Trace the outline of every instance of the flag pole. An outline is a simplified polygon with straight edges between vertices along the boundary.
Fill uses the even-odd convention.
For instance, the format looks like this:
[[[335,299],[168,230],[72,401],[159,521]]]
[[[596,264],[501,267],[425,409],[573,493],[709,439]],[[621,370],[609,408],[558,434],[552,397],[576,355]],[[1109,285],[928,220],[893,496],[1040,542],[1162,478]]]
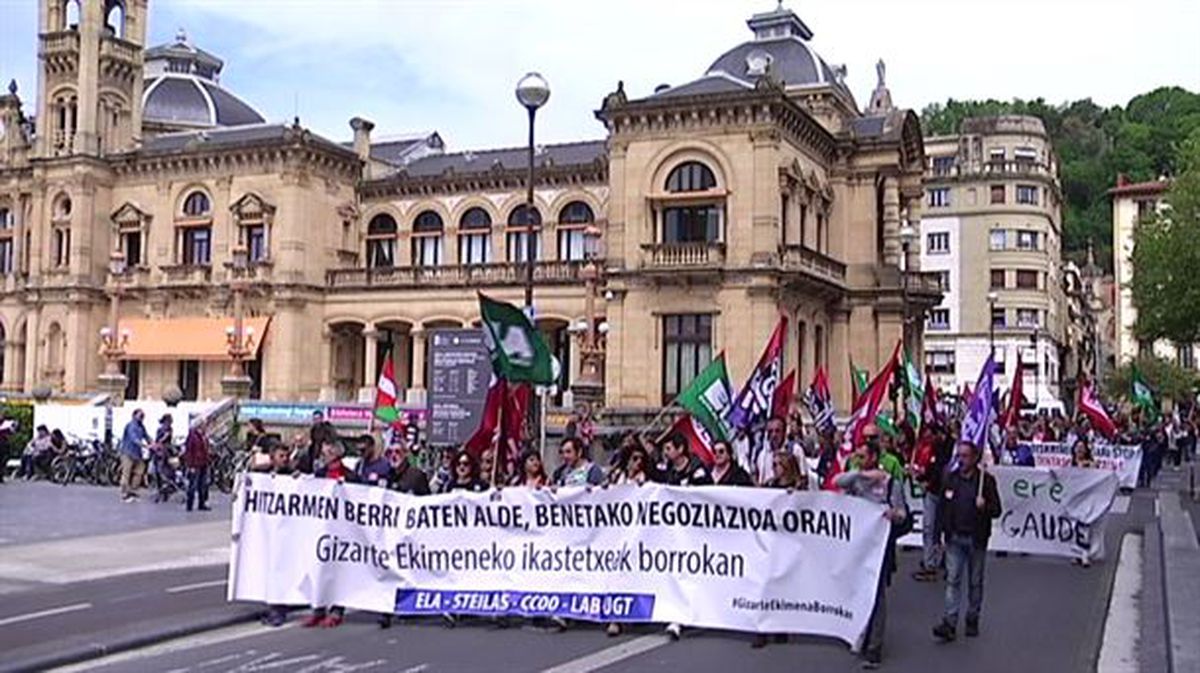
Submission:
[[[496,481],[499,462],[500,443],[504,436],[504,410],[508,403],[509,389],[505,380],[504,394],[500,402],[497,412],[497,419],[496,430],[494,434],[492,442],[493,460],[492,472],[490,480],[492,488],[496,487]]]

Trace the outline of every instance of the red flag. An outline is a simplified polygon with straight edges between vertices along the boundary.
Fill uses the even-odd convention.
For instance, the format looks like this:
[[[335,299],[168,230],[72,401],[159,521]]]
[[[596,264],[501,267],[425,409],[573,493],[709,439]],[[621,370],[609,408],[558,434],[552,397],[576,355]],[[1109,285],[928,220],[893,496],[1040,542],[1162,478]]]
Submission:
[[[767,416],[771,411],[771,404],[782,373],[784,343],[786,339],[787,317],[781,315],[763,352],[755,368],[734,400],[732,407],[728,414],[729,425],[736,430],[747,430],[767,421]]]
[[[1005,431],[1015,426],[1020,417],[1020,410],[1024,400],[1023,395],[1023,365],[1019,354],[1013,382],[1011,388],[1009,405],[1001,421],[1000,427]]]
[[[895,349],[881,371],[872,381],[856,402],[846,428],[846,439],[839,451],[837,459],[827,474],[825,488],[831,488],[833,479],[841,469],[842,465],[854,448],[862,442],[862,433],[869,424],[874,423],[882,402],[887,396],[894,374],[902,343],[897,342]]]
[[[494,378],[489,387],[482,416],[479,427],[475,432],[464,444],[463,448],[478,460],[485,450],[492,447],[497,439],[498,431],[500,430],[502,410],[507,405],[506,400],[508,396],[507,386],[505,380],[500,378]]]
[[[503,420],[502,437],[506,440],[513,440],[519,445],[524,438],[525,419],[531,396],[531,385],[527,383],[510,383],[506,385],[505,406],[503,412]]]
[[[796,391],[795,370],[791,370],[783,380],[779,383],[774,392],[772,397],[771,412],[771,416],[783,419],[786,421],[792,408]]]
[[[938,409],[938,393],[931,377],[927,373],[926,378],[926,384],[922,407],[922,426],[927,426],[931,424],[941,424],[943,420]]]
[[[711,467],[714,461],[712,449],[712,438],[702,424],[697,421],[689,414],[681,414],[668,432],[673,433],[678,433],[688,441],[691,453],[706,465]]]
[[[1078,408],[1089,420],[1092,426],[1098,431],[1110,439],[1116,436],[1117,428],[1096,396],[1094,388],[1088,379],[1084,378],[1080,387]]]

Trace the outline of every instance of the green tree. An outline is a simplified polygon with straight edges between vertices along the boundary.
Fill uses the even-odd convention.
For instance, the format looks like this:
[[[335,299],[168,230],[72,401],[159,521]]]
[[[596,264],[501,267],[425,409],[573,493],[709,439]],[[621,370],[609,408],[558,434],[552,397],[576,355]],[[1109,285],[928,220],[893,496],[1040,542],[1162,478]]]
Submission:
[[[1185,142],[1181,157],[1184,169],[1166,193],[1164,208],[1138,221],[1135,228],[1132,261],[1133,274],[1131,284],[1133,301],[1138,311],[1135,333],[1139,339],[1153,340],[1164,339],[1179,343],[1191,343],[1200,339],[1200,213],[1200,131]]]
[[[1136,362],[1137,367],[1154,393],[1156,401],[1160,404],[1166,399],[1177,401],[1191,398],[1195,393],[1198,380],[1194,372],[1162,358],[1150,356],[1142,356]],[[1111,399],[1119,399],[1132,402],[1132,366],[1126,363],[1110,374],[1105,384],[1106,395]]]

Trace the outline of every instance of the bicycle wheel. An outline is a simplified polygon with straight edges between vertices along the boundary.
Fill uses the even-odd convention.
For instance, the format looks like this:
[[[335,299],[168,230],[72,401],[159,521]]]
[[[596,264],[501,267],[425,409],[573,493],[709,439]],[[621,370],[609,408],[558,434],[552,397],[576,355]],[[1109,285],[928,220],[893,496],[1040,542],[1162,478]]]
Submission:
[[[73,480],[73,466],[72,462],[69,458],[60,456],[54,459],[51,465],[51,478],[54,483],[65,485]]]
[[[106,461],[106,478],[109,484],[115,486],[120,484],[121,476],[121,465],[119,460],[110,456]]]

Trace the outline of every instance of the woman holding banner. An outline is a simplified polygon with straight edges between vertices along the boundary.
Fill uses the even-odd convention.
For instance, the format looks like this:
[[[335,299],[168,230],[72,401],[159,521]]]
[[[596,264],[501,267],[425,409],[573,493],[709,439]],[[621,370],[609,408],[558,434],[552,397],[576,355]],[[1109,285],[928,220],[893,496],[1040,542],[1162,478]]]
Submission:
[[[749,473],[735,462],[733,455],[733,451],[729,442],[724,440],[718,440],[713,443],[712,450],[714,458],[712,470],[712,477],[715,485],[736,486],[753,486],[753,480]]]
[[[1075,467],[1090,468],[1096,467],[1096,463],[1094,459],[1088,440],[1083,437],[1079,437],[1072,448],[1072,453],[1071,466]]]

